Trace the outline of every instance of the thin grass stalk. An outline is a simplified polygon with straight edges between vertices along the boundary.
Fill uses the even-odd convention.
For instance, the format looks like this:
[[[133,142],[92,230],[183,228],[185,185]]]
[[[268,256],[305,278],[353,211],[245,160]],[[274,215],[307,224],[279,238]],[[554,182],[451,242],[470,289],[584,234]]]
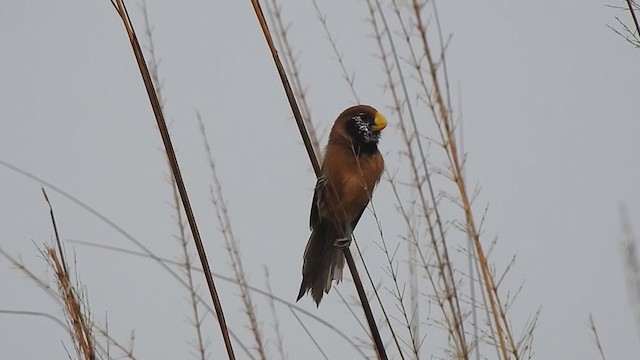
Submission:
[[[381,236],[381,245],[380,247],[384,254],[387,262],[387,275],[390,276],[394,285],[394,289],[389,291],[396,300],[396,305],[402,316],[403,325],[406,327],[410,340],[410,347],[415,359],[419,359],[420,353],[419,341],[412,325],[413,322],[410,319],[409,312],[405,304],[404,286],[401,290],[398,268],[398,263],[395,259],[399,245],[399,243],[392,255],[388,248],[384,236]],[[401,356],[404,360],[404,357],[401,353]],[[396,263],[394,269],[394,262]]]
[[[118,13],[122,21],[128,36],[151,104],[167,155],[171,164],[172,172],[177,184],[181,199],[190,227],[200,260],[203,267],[205,276],[209,290],[214,306],[222,335],[225,345],[227,354],[230,360],[235,360],[235,356],[228,329],[221,304],[211,272],[205,249],[201,238],[182,176],[159,100],[138,40],[127,10],[123,0],[112,0],[112,4]]]
[[[451,111],[450,106],[444,105],[440,90],[436,88],[437,94],[441,96],[433,101],[428,95],[425,99],[435,118],[440,120],[437,122],[443,142],[443,147],[446,148],[450,143],[455,141],[451,128],[443,132],[441,125],[443,121],[440,116],[443,108],[447,110],[448,118],[444,119],[447,121],[451,118]],[[409,36],[404,25],[396,2],[394,2],[395,10],[403,29],[406,41],[410,49],[416,71],[419,75],[420,79],[419,83],[424,87],[425,94],[429,95],[430,91],[426,86],[426,82],[422,76],[420,64],[416,58],[414,51],[409,40]],[[498,297],[498,307],[500,311],[500,317],[507,328],[508,326],[506,316],[500,303]],[[444,49],[444,43],[438,18],[436,19],[441,46]],[[425,28],[418,22],[417,27],[421,35],[422,40],[425,40]],[[516,348],[515,344],[511,335],[510,328],[506,332],[512,349]],[[437,69],[431,57],[427,56],[428,57],[431,73],[435,72]],[[448,90],[448,78],[445,72],[445,84],[447,91],[447,104],[451,104]],[[420,14],[414,1],[414,11],[419,18]],[[443,54],[441,60],[441,65],[446,66],[443,49]],[[436,106],[434,102],[438,104],[439,114],[436,110]],[[447,155],[451,161],[450,151],[448,150]],[[461,168],[460,161],[457,161],[459,170]],[[434,12],[438,12],[434,3]],[[518,358],[517,351],[512,351]],[[495,291],[497,297],[497,287],[494,286]],[[455,179],[457,174],[454,174],[454,181]],[[475,330],[477,325],[473,325]],[[443,71],[447,72],[445,67]],[[479,232],[475,231],[476,235]],[[457,156],[457,149],[455,151]],[[476,357],[480,355],[476,354]],[[420,141],[419,137],[417,140]]]
[[[415,142],[417,145],[422,166],[425,172],[425,179],[427,183],[431,200],[433,204],[433,211],[435,216],[435,220],[442,244],[442,255],[439,254],[438,245],[434,243],[439,266],[443,265],[446,270],[442,275],[445,282],[446,292],[451,292],[451,296],[446,297],[449,304],[451,313],[454,318],[454,328],[457,350],[463,359],[468,359],[468,350],[466,341],[462,311],[460,307],[455,280],[453,273],[452,262],[448,252],[448,248],[436,199],[424,150],[417,126],[416,120],[403,73],[402,68],[393,38],[381,5],[380,1],[376,0],[377,10],[385,30],[396,69],[398,73],[399,82],[404,96],[404,101],[409,112],[409,116],[413,129]],[[413,165],[415,183],[419,192],[425,214],[429,212],[427,203],[424,196],[418,174],[417,168]],[[407,142],[408,151],[411,152],[411,145]],[[431,230],[430,232],[432,240],[436,240]],[[397,100],[396,101],[397,107],[399,107]]]
[[[442,68],[442,70],[446,99],[446,104],[449,111],[449,117],[452,118],[453,116],[453,109],[451,99],[449,76],[447,68],[446,51],[447,43],[444,41],[442,29],[436,0],[430,2],[433,8],[433,13],[435,21],[439,43],[439,48],[441,49],[439,63]]]
[[[198,112],[196,117],[202,137],[211,175],[212,183],[210,187],[210,195],[216,211],[216,215],[221,232],[225,241],[225,247],[229,255],[234,274],[240,289],[241,297],[249,323],[250,330],[253,335],[256,349],[261,359],[266,360],[267,356],[265,350],[263,336],[259,328],[255,306],[253,302],[251,294],[247,287],[247,282],[245,272],[237,243],[231,223],[229,213],[224,196],[221,184],[218,176],[215,162],[213,158],[213,152],[209,143],[204,124],[200,114]]]
[[[363,261],[363,256],[358,246],[355,237],[354,242],[356,245],[356,252],[363,265],[365,268],[365,272],[372,288],[372,293],[367,295],[368,300],[375,296],[380,306],[383,306],[379,293],[382,286],[382,281],[380,281],[376,284],[373,280],[370,273],[366,267],[366,262]],[[356,338],[361,344],[360,346],[371,351],[376,352],[376,346],[370,334],[364,326],[364,322],[358,321],[358,323],[367,335],[366,340],[360,336],[356,336]],[[343,304],[344,304],[351,310],[354,306],[361,307],[360,301],[358,295],[349,295],[349,299],[346,299],[345,296],[337,292]],[[385,329],[384,325],[389,325],[390,321],[390,317],[385,312],[385,308],[380,308],[383,314],[377,319],[377,323],[380,324],[380,329]],[[390,326],[390,330],[397,346],[399,346],[399,342],[392,328]],[[391,341],[391,339],[385,342],[385,349]],[[357,315],[351,313],[354,317]]]
[[[624,204],[620,204],[619,208],[623,237],[622,247],[626,281],[627,281],[627,290],[629,293],[631,302],[633,309],[637,333],[640,337],[640,256],[639,256],[637,239],[631,224],[627,210]]]
[[[592,314],[589,314],[589,327],[593,335],[593,339],[598,350],[600,356],[602,360],[606,360],[606,359],[602,345],[597,330],[594,319]]]
[[[445,130],[446,138],[444,143],[447,148],[450,163],[454,178],[460,194],[467,225],[467,229],[474,240],[475,250],[477,254],[483,277],[486,291],[488,295],[498,339],[503,358],[508,359],[507,354],[508,350],[503,333],[503,331],[507,331],[507,337],[511,339],[512,350],[515,348],[508,323],[498,318],[502,312],[497,292],[497,288],[494,284],[492,275],[477,232],[474,218],[471,209],[471,203],[466,190],[465,180],[461,175],[461,169],[455,140],[453,131],[439,86],[437,75],[437,69],[430,52],[427,41],[425,31],[420,31],[426,56],[429,64],[429,72],[432,77],[432,82],[441,120]],[[414,0],[414,7],[418,21],[417,25],[420,29],[424,29],[421,18],[417,1]]]
[[[404,353],[400,345],[400,342],[392,325],[388,314],[380,296],[378,289],[374,282],[358,243],[355,239],[355,236],[352,235],[360,259],[368,279],[373,290],[373,293],[380,307],[384,319],[389,328],[394,342],[401,358],[404,360]],[[372,214],[374,217],[382,242],[385,242],[381,225],[371,197],[368,200],[371,205]],[[365,176],[359,162],[357,164],[361,176]],[[351,146],[352,156],[357,157],[355,149]],[[366,186],[363,185],[366,191]]]
[[[312,166],[317,176],[321,175],[321,168],[318,159],[315,155],[313,146],[299,107],[286,73],[275,46],[261,7],[257,0],[251,0],[253,7],[262,30],[279,74],[283,87],[291,108],[305,147],[309,155]]]
[[[315,173],[318,178],[322,173],[318,159],[315,153],[308,134],[293,92],[289,83],[287,75],[280,60],[262,10],[258,0],[252,0],[251,2],[273,58],[278,72],[297,124]],[[388,359],[378,328],[360,278],[352,255],[349,249],[345,248],[344,254],[357,290],[361,302],[373,337],[375,342],[379,358],[384,360]]]
[[[59,305],[63,305],[61,300],[58,296],[57,292],[48,284],[43,280],[38,277],[31,271],[19,260],[15,258],[8,253],[0,247],[0,254],[8,261],[18,270],[22,272],[39,287],[49,296],[56,301]]]
[[[73,332],[69,326],[63,321],[55,316],[48,313],[35,311],[21,310],[0,309],[0,314],[10,315],[27,316],[44,318],[52,321],[61,327],[69,334],[73,337]],[[111,339],[107,337],[107,341],[108,341],[106,349],[98,341],[94,342],[96,349],[107,358],[105,359],[114,360],[110,353],[109,346]]]
[[[259,288],[247,284],[247,288],[252,291],[273,300],[278,303],[294,310],[316,321],[343,339],[357,351],[365,360],[367,357],[355,343],[343,332],[330,323],[316,315],[293,303]],[[68,240],[69,242],[82,245],[106,250],[149,259],[162,263],[164,269],[168,268],[168,264],[183,267],[183,263],[175,260],[159,257],[148,249],[145,249],[141,252],[130,250],[108,245],[96,244],[79,240]],[[215,278],[229,283],[238,284],[236,279],[216,273],[212,273]],[[201,297],[200,302],[203,306],[208,307],[209,311],[213,313],[213,311]],[[202,269],[192,265],[192,271],[202,272]],[[184,288],[188,285],[178,277],[177,279]],[[2,250],[0,247],[0,254],[2,254]],[[245,352],[248,356],[251,353]]]
[[[73,332],[71,328],[63,321],[55,316],[48,313],[35,311],[20,310],[0,309],[0,314],[11,315],[25,316],[38,317],[44,318],[52,321],[61,327],[69,334],[73,337]],[[96,348],[98,350],[107,357],[107,359],[113,360],[114,358],[110,355],[108,347],[107,350],[97,342],[95,342]]]
[[[411,37],[402,17],[397,1],[393,1],[394,8],[397,18],[402,30],[403,38],[407,45],[412,63],[418,78],[418,84],[422,86],[425,96],[424,100],[436,121],[437,127],[440,133],[441,138],[445,139],[438,117],[436,106],[431,98],[431,92],[427,85],[422,66],[410,41]],[[489,306],[487,306],[486,293],[481,291],[482,298],[484,303],[488,321],[488,325],[493,333],[493,327]],[[478,339],[478,325],[476,311],[476,307],[472,306],[473,325],[474,337]],[[437,14],[436,15],[436,21],[441,45],[444,43]],[[467,232],[467,236],[469,240],[469,248],[474,250],[474,243],[471,234]],[[498,358],[500,357],[500,351],[498,342],[496,340],[495,344]],[[469,261],[475,261],[473,257],[473,251],[469,251]],[[432,188],[428,171],[426,177],[431,191]],[[413,129],[417,132],[417,125],[412,120]],[[421,155],[425,170],[427,168],[423,155]],[[473,284],[474,278],[471,277],[470,287],[474,288]],[[476,351],[476,359],[479,360],[480,356],[479,351]],[[446,71],[446,62],[443,61],[443,71]],[[476,261],[476,267],[480,274],[480,267]],[[434,12],[438,13],[434,2]],[[476,299],[473,294],[476,291],[472,291],[472,299]],[[421,138],[417,137],[420,146]],[[441,57],[444,61],[444,52]],[[448,80],[445,81],[448,89]],[[439,144],[444,148],[445,144]],[[430,192],[433,199],[433,191]],[[449,116],[451,116],[451,111],[449,110]],[[450,103],[449,96],[447,102]],[[447,78],[445,73],[445,80]]]
[[[267,266],[264,266],[265,280],[266,286],[266,290],[269,295],[268,300],[274,324],[273,326],[276,340],[276,344],[278,351],[281,360],[286,360],[286,356],[284,350],[284,340],[282,334],[280,330],[280,321],[275,307],[275,303],[273,297],[273,292],[271,286],[270,273]]]
[[[481,277],[476,280],[479,284],[480,290],[480,294],[482,298],[482,308],[485,313],[486,324],[489,329],[488,333],[481,331],[484,335],[494,340],[491,344],[494,348],[496,352],[496,359],[500,359],[501,353],[500,345],[495,338],[495,334],[496,332],[492,320],[491,310],[487,299],[488,295],[483,289]],[[476,273],[481,274],[480,263],[475,255],[475,241],[467,231],[468,244],[469,248],[469,253],[474,263]],[[478,326],[474,326],[474,338],[479,339],[475,332],[478,330]],[[472,307],[476,307],[475,302]]]
[[[329,360],[328,356],[326,354],[315,338],[311,333],[307,327],[297,314],[291,309],[290,308],[291,312],[298,322],[310,339],[321,354],[325,360]]]
[[[177,216],[176,221],[178,225],[179,233],[178,237],[183,253],[182,263],[185,271],[185,276],[187,279],[189,298],[189,302],[191,306],[191,310],[193,315],[192,324],[196,333],[196,339],[195,346],[198,357],[202,360],[206,360],[206,347],[202,330],[202,325],[204,320],[204,316],[200,314],[198,299],[198,292],[194,283],[192,271],[192,264],[191,255],[188,249],[188,244],[189,240],[185,230],[185,223],[182,217],[182,213],[180,209],[180,202],[176,184],[174,178],[172,182],[173,207]]]
[[[312,144],[316,154],[321,154],[321,150],[315,126],[313,124],[306,95],[306,91],[302,83],[299,70],[296,59],[294,55],[293,49],[288,39],[288,35],[289,25],[285,25],[282,15],[282,8],[276,0],[266,1],[268,14],[275,29],[273,36],[277,43],[279,48],[283,50],[284,65],[286,73],[291,74],[293,92],[295,97],[299,100],[300,108]]]
[[[409,324],[414,335],[416,342],[412,344],[412,348],[418,349],[417,358],[418,360],[420,356],[420,350],[422,343],[420,340],[420,298],[419,296],[420,290],[417,261],[417,251],[414,245],[407,241],[407,251],[408,261],[407,263],[409,283],[409,303],[411,311],[410,322]],[[407,227],[407,233],[404,237],[407,239],[416,236],[412,234],[415,223],[413,227]]]
[[[191,311],[193,315],[192,324],[196,333],[195,349],[199,359],[204,360],[207,358],[206,354],[207,352],[202,330],[202,325],[204,320],[204,316],[200,314],[198,298],[198,292],[194,283],[192,271],[192,265],[191,254],[188,248],[189,241],[185,229],[185,224],[180,207],[180,202],[175,179],[172,178],[172,194],[173,206],[176,216],[176,220],[179,231],[178,237],[183,253],[182,263],[187,280],[189,297],[189,302],[191,306]]]
[[[53,210],[52,206],[47,194],[46,190],[42,186],[41,188],[42,193],[47,203],[49,208],[50,216],[54,232],[55,239],[58,252],[59,253],[64,272],[68,275],[68,271],[62,245],[60,239],[58,229]]]
[[[419,257],[420,263],[427,276],[430,284],[434,290],[434,295],[435,300],[442,312],[447,329],[451,337],[455,335],[452,331],[454,327],[451,324],[450,314],[447,311],[445,307],[447,293],[442,294],[437,284],[437,280],[431,269],[432,266],[422,250],[420,246],[416,231],[411,223],[411,217],[405,209],[396,184],[394,181],[389,181],[395,196],[397,206],[409,230],[411,237],[409,240],[416,250],[416,253]]]
[[[105,359],[114,360],[116,359],[111,355],[111,347],[112,345],[123,353],[116,358],[119,359],[125,359],[136,360],[133,354],[133,345],[128,349],[125,348],[110,335],[108,331],[108,323],[105,318],[105,327],[99,326],[93,321],[92,328],[92,334],[95,333],[104,337],[106,342],[106,346],[101,344],[97,339],[97,336],[94,336],[96,350],[107,357]],[[105,360],[100,355],[98,358]]]
[[[354,242],[360,259],[361,259],[365,273],[372,287],[374,295],[379,304],[385,321],[388,326],[390,331],[395,345],[402,360],[404,360],[404,354],[400,345],[398,337],[395,332],[391,324],[391,322],[378,291],[377,287],[375,285],[372,277],[369,271],[357,241],[356,242],[354,236]],[[374,216],[379,229],[380,231],[380,224],[374,212]]]
[[[640,38],[640,26],[634,10],[634,4],[635,4],[633,0],[626,0],[628,7],[628,9],[632,17],[636,30],[636,32]],[[636,7],[639,5],[635,5]]]
[[[324,31],[325,35],[330,43],[332,50],[341,70],[341,75],[343,79],[347,82],[352,95],[356,103],[360,103],[360,99],[356,92],[354,83],[355,81],[355,74],[351,75],[348,72],[345,64],[343,55],[338,48],[337,43],[330,30],[327,23],[327,17],[322,12],[316,0],[312,0],[312,2],[316,11],[317,17],[321,24]]]
[[[528,353],[527,359],[533,359],[533,354],[532,347],[533,349],[534,331],[537,326],[538,321],[541,310],[539,309],[527,320],[522,338],[518,344],[518,353],[524,358],[527,353]]]
[[[451,37],[445,43],[436,0],[431,1],[439,42],[439,47],[441,50],[440,63],[442,68],[442,72],[444,80],[447,107],[449,110],[449,117],[453,119],[453,108],[451,98],[449,75],[447,68],[446,53],[447,44]],[[471,250],[468,254],[467,264],[469,281],[470,298],[471,304],[476,304],[475,270],[477,269],[477,262],[475,262],[474,254]],[[478,344],[478,330],[479,330],[477,310],[476,306],[471,306],[471,310],[473,334],[473,340],[469,343],[473,347],[469,350],[472,356],[475,349],[475,360],[480,360],[481,356]],[[458,96],[460,102],[458,107],[460,114],[460,142],[462,154],[465,154],[464,147],[464,138],[462,110],[462,97],[459,93]],[[467,247],[473,250],[473,240],[467,231]],[[461,176],[466,177],[466,169],[463,164]],[[483,302],[486,306],[486,296],[482,292],[483,298]],[[487,320],[491,317],[487,315]]]
[[[443,143],[447,151],[453,177],[458,189],[461,199],[461,204],[464,209],[467,229],[474,241],[475,249],[482,272],[483,281],[491,308],[495,327],[503,359],[508,359],[509,352],[519,359],[516,345],[508,322],[499,298],[498,292],[485,254],[481,244],[471,207],[471,201],[468,195],[464,178],[461,174],[461,165],[452,125],[443,96],[437,74],[438,70],[432,56],[421,14],[421,6],[417,0],[413,0],[412,4],[417,28],[420,35],[425,56],[427,60],[432,84],[440,122],[443,127],[445,136]],[[506,346],[508,340],[510,349]]]
[[[405,207],[399,194],[396,183],[393,178],[389,177],[388,181],[392,188],[396,200],[397,208],[404,220],[407,227],[407,236],[403,238],[407,241],[409,249],[409,267],[410,277],[415,281],[415,285],[410,282],[410,298],[412,307],[412,311],[410,325],[414,334],[415,342],[412,346],[416,349],[418,349],[417,356],[419,359],[421,345],[424,339],[420,341],[419,325],[420,321],[419,314],[419,306],[417,276],[418,255],[420,255],[426,270],[430,282],[433,288],[436,289],[434,279],[426,260],[419,247],[419,242],[416,227],[412,220],[413,217]],[[441,304],[442,300],[439,299],[439,293],[436,293],[437,302]]]
[[[148,54],[148,60],[147,64],[149,69],[150,75],[154,84],[157,95],[161,108],[164,114],[166,100],[164,97],[162,92],[163,84],[160,78],[159,73],[160,59],[158,59],[155,49],[155,45],[153,37],[153,27],[151,24],[146,1],[143,0],[140,6],[143,14],[144,24],[144,34],[149,42],[144,48]]]
[[[174,212],[178,230],[177,238],[181,246],[184,265],[185,275],[188,285],[189,301],[193,318],[191,322],[196,333],[196,341],[194,345],[199,359],[206,360],[206,347],[202,332],[202,325],[204,318],[201,316],[198,305],[197,294],[191,270],[191,255],[188,249],[189,240],[185,230],[186,224],[183,214],[181,210],[180,196],[175,178],[170,174],[170,183],[172,191],[172,208]],[[145,34],[148,42],[146,49],[149,55],[148,66],[163,113],[165,110],[165,99],[162,93],[162,87],[159,72],[159,67],[160,61],[156,55],[152,27],[148,13],[148,9],[145,1],[143,0],[141,7],[144,20]],[[171,172],[171,165],[168,157],[165,157],[169,171]]]
[[[133,345],[133,338],[131,342],[130,348],[126,348],[125,346],[118,342],[114,340],[114,338],[110,336],[107,330],[99,326],[94,323],[94,330],[106,338],[109,344],[111,344],[121,351],[123,354],[116,359],[121,359],[138,360],[134,354]]]
[[[469,287],[471,307],[471,311],[473,334],[473,339],[470,343],[470,355],[474,355],[474,349],[475,351],[475,360],[481,360],[481,356],[479,346],[479,329],[477,309],[476,290],[476,278],[475,276],[478,265],[473,251],[467,251],[467,263],[469,282]],[[458,91],[458,96],[459,102],[458,107],[460,114],[459,123],[460,147],[462,154],[465,154],[464,122],[462,112],[462,96],[460,91]],[[473,240],[467,232],[467,249],[473,249]],[[463,167],[461,175],[466,178],[466,167]],[[439,19],[437,23],[438,25],[439,33],[441,35]],[[484,301],[485,297],[483,292],[481,292]],[[486,319],[490,319],[489,315]],[[483,303],[486,304],[486,299]]]
[[[22,310],[18,310],[0,309],[0,314],[27,316],[39,317],[51,320],[62,328],[69,333],[73,333],[70,327],[61,320],[55,316],[44,312],[30,311]]]
[[[387,78],[387,83],[391,92],[396,113],[399,119],[398,123],[407,149],[407,156],[410,161],[414,184],[418,192],[434,252],[439,275],[445,288],[442,296],[436,282],[431,278],[431,282],[447,325],[447,329],[454,340],[454,344],[460,357],[468,359],[468,352],[464,335],[462,315],[458,301],[458,297],[450,259],[448,255],[446,240],[439,214],[425,155],[420,142],[419,133],[415,127],[412,136],[407,128],[402,113],[403,103],[396,90],[396,86],[392,74],[392,66],[389,61],[382,40],[383,33],[380,29],[375,18],[375,10],[371,1],[367,0],[374,36],[377,42]],[[435,214],[435,224],[431,218],[429,205],[422,188],[422,181],[419,173],[418,166],[412,145],[413,141],[418,142],[423,167],[425,171],[425,178],[429,188]],[[388,38],[399,74],[400,80],[412,123],[415,125],[415,120],[404,78],[392,38]],[[424,256],[420,254],[422,260],[429,277],[431,277],[429,267]],[[443,248],[438,244],[436,230],[438,229]],[[389,36],[390,30],[386,24],[384,30]],[[379,6],[378,11],[382,19],[384,19]],[[448,312],[443,304],[448,304]],[[416,241],[416,249],[420,251],[419,247]]]
[[[341,302],[345,305],[349,312],[360,327],[369,337],[369,338],[372,342],[373,340],[371,337],[364,324],[356,314],[354,310],[353,311],[353,306],[358,305],[359,307],[359,304],[354,304],[348,301],[336,286],[335,291],[336,293],[340,299]],[[371,343],[369,344],[372,349],[375,349],[375,344]]]

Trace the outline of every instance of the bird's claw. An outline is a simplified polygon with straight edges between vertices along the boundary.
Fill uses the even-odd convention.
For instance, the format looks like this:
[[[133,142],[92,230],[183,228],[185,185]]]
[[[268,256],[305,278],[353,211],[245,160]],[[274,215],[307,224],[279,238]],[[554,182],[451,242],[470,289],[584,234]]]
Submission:
[[[334,243],[334,247],[338,248],[339,249],[345,249],[349,247],[351,242],[351,238],[349,235],[349,237],[337,239]]]

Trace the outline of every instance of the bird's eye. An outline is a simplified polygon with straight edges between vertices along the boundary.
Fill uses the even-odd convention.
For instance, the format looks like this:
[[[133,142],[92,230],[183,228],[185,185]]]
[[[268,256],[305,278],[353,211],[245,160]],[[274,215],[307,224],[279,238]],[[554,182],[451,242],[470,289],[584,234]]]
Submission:
[[[359,113],[358,113],[352,118],[359,124],[364,124],[369,123],[372,121],[367,113],[361,112]]]

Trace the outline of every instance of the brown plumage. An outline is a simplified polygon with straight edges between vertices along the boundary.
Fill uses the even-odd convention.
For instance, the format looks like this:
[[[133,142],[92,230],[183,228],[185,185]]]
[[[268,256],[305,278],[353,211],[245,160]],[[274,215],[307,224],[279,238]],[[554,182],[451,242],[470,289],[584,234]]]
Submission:
[[[384,160],[377,146],[381,130],[387,125],[386,119],[372,107],[365,105],[359,105],[347,109],[339,115],[331,130],[322,167],[322,175],[317,182],[312,202],[310,219],[311,235],[305,249],[302,273],[303,277],[297,300],[309,291],[318,306],[324,293],[329,293],[333,280],[341,281],[345,258],[341,249],[349,246],[352,232],[370,200],[374,189],[380,178],[384,168]]]

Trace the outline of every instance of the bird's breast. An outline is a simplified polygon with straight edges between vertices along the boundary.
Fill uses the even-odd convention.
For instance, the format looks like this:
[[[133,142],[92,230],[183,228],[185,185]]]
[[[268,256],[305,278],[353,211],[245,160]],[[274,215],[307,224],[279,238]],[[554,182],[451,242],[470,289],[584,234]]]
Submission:
[[[336,165],[324,170],[328,170],[327,175],[337,190],[334,194],[332,201],[338,210],[335,215],[349,222],[354,220],[360,213],[370,200],[374,189],[382,174],[384,167],[384,162],[381,155],[378,151],[377,153],[369,155],[357,157],[352,156],[343,158],[343,161],[332,165]]]

